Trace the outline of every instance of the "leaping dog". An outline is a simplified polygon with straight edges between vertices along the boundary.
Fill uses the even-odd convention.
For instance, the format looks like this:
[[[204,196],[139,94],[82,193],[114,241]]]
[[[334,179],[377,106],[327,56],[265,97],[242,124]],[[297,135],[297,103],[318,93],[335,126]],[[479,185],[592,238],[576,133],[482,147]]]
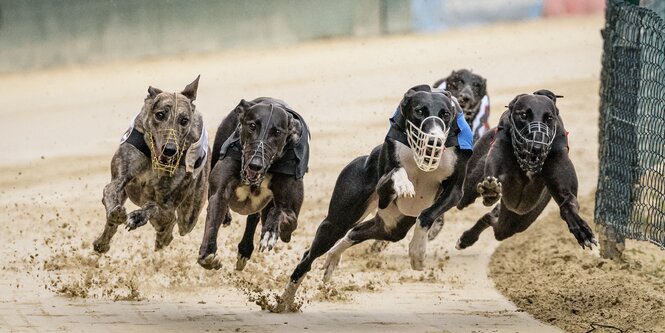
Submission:
[[[502,116],[498,126],[484,135],[476,144],[474,154],[470,160],[463,198],[457,208],[462,209],[474,202],[478,196],[482,196],[484,206],[490,206],[501,200],[493,209],[478,220],[472,228],[464,232],[457,242],[457,249],[463,249],[472,245],[478,240],[480,233],[489,227],[493,228],[496,239],[500,241],[527,229],[541,213],[552,197],[559,206],[561,216],[580,245],[585,248],[597,243],[592,231],[586,222],[580,217],[577,196],[578,183],[575,169],[568,155],[567,133],[556,105],[557,95],[547,90],[539,90],[532,94],[520,94],[511,101],[506,112]]]
[[[449,91],[453,97],[457,98],[464,115],[464,118],[470,127],[473,134],[473,140],[475,141],[485,133],[489,128],[488,120],[490,111],[489,97],[487,93],[487,88],[486,79],[479,75],[465,69],[454,71],[447,77],[439,80],[434,83],[433,87]],[[434,240],[444,226],[444,217],[443,215],[436,219],[428,233],[428,240]],[[376,241],[370,248],[370,252],[381,252],[389,243],[385,241]]]
[[[242,239],[238,246],[239,253],[236,264],[236,270],[243,270],[254,249],[253,237],[260,219],[263,223],[259,250],[271,250],[275,245],[278,237],[285,242],[290,242],[292,232],[296,229],[298,216],[304,197],[303,177],[306,171],[309,157],[309,131],[303,118],[282,101],[274,98],[261,97],[249,102],[242,100],[238,105],[222,122],[218,128],[213,147],[213,166],[210,177],[210,194],[204,234],[199,252],[198,263],[206,269],[220,269],[222,264],[216,256],[218,231],[221,225],[230,223],[229,208],[240,214],[247,215],[246,228]]]
[[[133,120],[111,162],[112,180],[104,189],[102,202],[106,209],[106,224],[103,232],[94,242],[94,250],[100,253],[106,253],[110,248],[110,242],[120,224],[125,224],[128,230],[133,230],[150,222],[157,232],[154,250],[158,250],[170,244],[173,238],[172,231],[176,222],[181,236],[190,232],[196,224],[199,215],[205,203],[208,187],[208,176],[210,169],[208,138],[201,114],[197,111],[193,102],[196,98],[199,77],[179,93],[168,93],[153,87],[148,87],[148,95],[140,112]],[[127,214],[124,205],[128,198],[141,208]]]
[[[427,233],[435,218],[456,205],[461,197],[467,162],[472,153],[472,136],[459,105],[448,91],[432,90],[427,84],[408,89],[401,102],[398,111],[391,121],[391,127],[383,144],[373,149],[370,155],[358,157],[343,169],[338,178],[331,200],[327,216],[319,226],[311,246],[295,269],[277,307],[277,311],[291,311],[296,290],[315,259],[328,252],[325,267],[324,281],[329,280],[344,251],[350,247],[369,239],[375,239],[395,242],[403,239],[415,223],[416,229],[409,250],[413,269],[422,269],[425,256]],[[372,218],[363,222],[366,216],[378,208],[378,213]]]

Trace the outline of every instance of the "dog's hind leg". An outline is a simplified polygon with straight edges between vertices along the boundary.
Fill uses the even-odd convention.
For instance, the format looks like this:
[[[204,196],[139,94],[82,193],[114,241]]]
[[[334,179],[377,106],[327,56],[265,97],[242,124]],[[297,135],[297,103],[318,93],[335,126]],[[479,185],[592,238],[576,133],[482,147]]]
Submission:
[[[367,157],[361,157],[350,163],[339,175],[331,200],[327,216],[318,228],[310,248],[306,250],[300,262],[294,270],[275,310],[277,312],[292,311],[296,292],[305,275],[310,271],[313,261],[324,254],[333,247],[338,240],[342,238],[353,225],[361,220],[373,210],[376,204],[376,200],[373,196],[376,185],[375,169],[367,167]]]
[[[462,234],[458,240],[456,245],[456,249],[461,250],[466,248],[472,245],[479,239],[479,235],[487,228],[496,224],[500,209],[501,203],[498,203],[490,212],[485,214],[475,223],[473,227],[467,230]]]
[[[501,241],[510,237],[517,233],[525,231],[537,218],[539,216],[550,201],[550,195],[546,192],[544,192],[536,206],[529,212],[523,215],[518,214],[502,207],[499,211],[497,221],[492,225],[495,237],[496,240]]]
[[[254,249],[254,244],[253,244],[255,232],[260,219],[260,213],[256,213],[247,216],[245,230],[242,238],[238,246],[238,255],[236,265],[236,270],[241,271],[245,268],[247,261],[250,259]]]
[[[344,251],[353,246],[370,239],[375,239],[388,242],[396,242],[404,238],[416,219],[412,217],[400,217],[393,228],[387,229],[383,220],[379,214],[373,218],[357,225],[347,232],[344,238],[337,242],[333,248],[329,251],[325,262],[323,268],[325,270],[323,280],[324,282],[328,282],[337,266],[341,260],[341,256]]]

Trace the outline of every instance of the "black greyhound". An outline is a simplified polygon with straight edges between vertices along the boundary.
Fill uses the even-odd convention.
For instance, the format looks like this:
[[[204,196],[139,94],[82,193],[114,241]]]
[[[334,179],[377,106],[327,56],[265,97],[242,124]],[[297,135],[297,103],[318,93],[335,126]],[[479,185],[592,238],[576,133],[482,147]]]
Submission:
[[[263,223],[259,250],[272,249],[278,238],[285,242],[290,242],[291,234],[297,227],[297,220],[304,196],[303,176],[307,170],[309,155],[309,131],[302,117],[282,101],[277,99],[262,97],[249,102],[242,100],[239,104],[221,123],[217,131],[213,147],[209,202],[203,238],[199,253],[198,264],[207,269],[218,269],[222,266],[215,254],[217,247],[217,236],[220,225],[230,223],[229,208],[240,214],[247,215],[246,228],[242,239],[238,246],[239,253],[236,265],[237,271],[244,268],[254,249],[253,240],[255,231],[260,219]]]
[[[567,134],[556,104],[557,95],[547,90],[540,90],[532,94],[520,94],[511,101],[506,112],[502,116],[498,126],[484,135],[476,144],[474,153],[470,161],[463,196],[457,208],[462,209],[474,202],[477,197],[482,194],[484,206],[490,206],[501,200],[491,211],[478,220],[472,228],[464,232],[458,241],[457,248],[462,249],[470,246],[476,242],[481,232],[491,226],[497,240],[502,240],[525,230],[535,221],[552,197],[559,206],[561,216],[580,245],[585,248],[597,243],[592,231],[588,225],[579,215],[579,207],[577,199],[578,182],[574,167],[568,156]]]
[[[369,239],[375,239],[395,242],[403,239],[415,223],[416,228],[409,252],[413,269],[422,269],[426,250],[427,231],[438,216],[456,205],[461,197],[467,162],[472,153],[472,139],[470,130],[463,118],[463,112],[456,100],[447,91],[433,90],[426,84],[408,89],[401,102],[398,111],[391,121],[391,127],[383,144],[373,149],[370,155],[358,157],[343,169],[338,178],[331,200],[327,217],[319,226],[311,246],[294,271],[277,307],[277,311],[291,311],[295,294],[300,283],[316,258],[328,252],[325,268],[324,280],[328,280],[340,260],[342,252],[352,246]],[[378,213],[372,218],[363,222],[364,218],[378,207]]]

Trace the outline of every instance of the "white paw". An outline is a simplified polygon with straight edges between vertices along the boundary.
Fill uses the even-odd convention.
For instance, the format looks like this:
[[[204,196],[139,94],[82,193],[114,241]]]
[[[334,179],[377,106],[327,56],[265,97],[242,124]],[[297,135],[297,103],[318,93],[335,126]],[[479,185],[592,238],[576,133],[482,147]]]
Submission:
[[[412,183],[409,179],[407,174],[404,168],[399,168],[392,174],[391,178],[393,182],[393,186],[398,198],[401,197],[411,197],[411,198],[415,197],[415,189]]]
[[[260,242],[259,247],[259,249],[262,253],[264,250],[268,250],[268,251],[272,250],[276,243],[278,238],[278,233],[276,232],[270,231],[266,231],[263,236]]]
[[[323,282],[325,283],[329,282],[331,278],[334,271],[340,262],[341,260],[341,254],[333,253],[328,253],[326,260],[323,267],[324,271]]]
[[[428,236],[428,230],[424,228],[420,225],[420,220],[416,220],[416,225],[414,231],[413,237],[409,245],[409,253],[411,265],[412,269],[417,270],[424,270],[424,263],[426,255],[426,251]]]

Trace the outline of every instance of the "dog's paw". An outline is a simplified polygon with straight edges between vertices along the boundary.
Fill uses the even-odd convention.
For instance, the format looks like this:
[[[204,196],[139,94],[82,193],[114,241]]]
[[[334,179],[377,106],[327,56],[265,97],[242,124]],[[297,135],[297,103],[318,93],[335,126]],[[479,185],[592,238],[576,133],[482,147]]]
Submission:
[[[578,216],[569,224],[569,228],[570,232],[574,235],[578,243],[583,249],[587,248],[592,249],[593,245],[598,246],[598,242],[591,229],[587,223],[580,217]]]
[[[419,218],[415,225],[413,237],[409,245],[409,251],[410,261],[412,269],[420,271],[424,270],[424,262],[426,257],[427,237],[428,230],[421,226]]]
[[[141,209],[137,209],[139,210],[132,211],[127,217],[125,224],[126,229],[130,231],[131,231],[146,224],[148,221],[147,215],[145,211]]]
[[[391,178],[393,182],[393,187],[396,194],[398,198],[403,197],[408,197],[412,198],[415,197],[415,189],[413,183],[409,179],[407,174],[404,168],[399,168],[392,174]]]
[[[479,238],[479,234],[475,233],[473,233],[467,230],[460,237],[457,241],[456,246],[455,246],[457,250],[462,250],[473,245]]]
[[[259,244],[259,251],[262,252],[265,250],[269,250],[268,251],[272,250],[276,243],[278,239],[278,232],[276,231],[266,230],[262,235],[261,240]]]
[[[444,225],[444,221],[443,216],[439,216],[433,223],[428,232],[428,240],[431,241],[435,239],[438,235],[442,229]]]
[[[248,257],[244,257],[243,255],[239,254],[238,255],[235,268],[236,271],[243,271],[246,266],[247,263],[250,258]]]
[[[484,180],[477,184],[476,190],[483,198],[483,204],[486,206],[491,206],[495,203],[501,198],[502,192],[502,185],[496,177],[489,176]]]
[[[219,270],[221,267],[221,262],[216,258],[216,254],[212,253],[207,255],[203,257],[199,257],[197,261],[200,266],[208,270]]]
[[[323,266],[324,274],[323,278],[323,282],[326,283],[330,281],[333,273],[339,264],[341,260],[341,253],[337,253],[329,252],[326,258],[326,260]]]
[[[102,241],[101,237],[100,237],[93,242],[93,247],[94,251],[98,253],[103,254],[109,251],[110,250],[110,246],[109,242]]]
[[[229,211],[227,211],[227,212],[224,219],[222,223],[222,227],[226,227],[230,226],[230,225],[232,221],[232,217]]]
[[[107,222],[112,225],[116,225],[123,224],[127,219],[127,215],[125,207],[121,205],[117,205],[109,211],[107,213]]]

